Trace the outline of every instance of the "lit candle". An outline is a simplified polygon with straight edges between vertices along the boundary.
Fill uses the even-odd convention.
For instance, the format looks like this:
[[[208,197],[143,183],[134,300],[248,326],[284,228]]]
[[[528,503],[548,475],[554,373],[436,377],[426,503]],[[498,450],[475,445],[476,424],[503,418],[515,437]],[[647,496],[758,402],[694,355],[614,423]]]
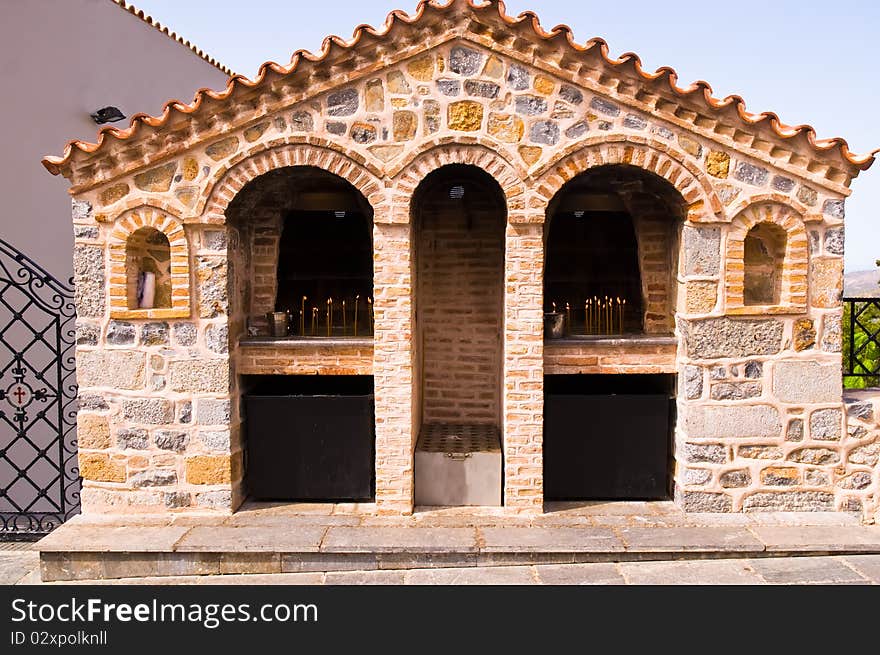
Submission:
[[[373,304],[372,300],[369,296],[367,299],[368,309],[368,313],[370,333],[372,334],[374,330],[374,323]]]
[[[623,312],[622,307],[621,300],[619,297],[616,299],[617,305],[619,326],[618,324],[618,330],[619,334],[623,335]]]
[[[627,302],[625,298],[622,300],[621,317],[621,333],[623,333],[623,321],[625,317],[626,303]]]
[[[344,299],[342,301],[342,322],[343,336],[347,335],[346,334],[346,303]]]
[[[301,335],[305,337],[305,316],[304,312],[305,308],[305,304],[307,300],[307,296],[302,296],[301,302],[300,321]]]
[[[585,333],[589,334],[589,329],[590,321],[589,316],[590,302],[588,298],[585,302]]]
[[[566,302],[566,321],[567,329],[570,333],[571,329],[571,313],[570,306],[568,302]]]
[[[327,311],[326,316],[327,326],[326,324],[327,336],[329,337],[331,336],[332,314],[332,305],[333,301],[330,297],[327,302]]]
[[[317,336],[317,324],[318,308],[313,306],[312,311],[312,327],[311,331],[313,336]]]
[[[357,337],[358,323],[358,315],[359,299],[359,295],[356,295],[355,299],[354,316],[354,329],[353,333],[355,337]]]

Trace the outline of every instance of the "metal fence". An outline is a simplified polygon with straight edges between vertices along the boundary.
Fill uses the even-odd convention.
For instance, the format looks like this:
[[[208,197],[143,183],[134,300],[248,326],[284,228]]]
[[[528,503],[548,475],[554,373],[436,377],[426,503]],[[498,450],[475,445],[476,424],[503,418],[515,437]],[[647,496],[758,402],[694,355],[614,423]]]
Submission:
[[[867,387],[880,386],[880,298],[844,298],[843,335],[843,375],[847,387]]]
[[[0,238],[0,540],[35,538],[50,531],[79,511],[80,480],[77,467],[75,357],[75,313],[72,284],[63,284],[32,260]]]

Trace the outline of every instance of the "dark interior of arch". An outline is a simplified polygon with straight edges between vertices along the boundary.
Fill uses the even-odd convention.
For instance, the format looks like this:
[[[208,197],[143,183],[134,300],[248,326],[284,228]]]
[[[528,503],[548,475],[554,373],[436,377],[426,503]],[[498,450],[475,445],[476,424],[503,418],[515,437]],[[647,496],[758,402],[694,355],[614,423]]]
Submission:
[[[298,324],[302,298],[307,296],[306,323],[313,307],[319,307],[323,327],[326,302],[332,298],[335,310],[333,332],[344,332],[341,310],[342,300],[346,301],[350,314],[357,298],[362,310],[359,319],[367,320],[366,302],[373,292],[372,237],[372,209],[361,193],[346,180],[317,167],[286,167],[269,172],[250,182],[231,203],[227,215],[240,225],[253,223],[254,258],[258,260],[260,248],[272,247],[274,235],[279,231],[275,311],[292,311]],[[362,328],[365,332],[369,326],[365,322]],[[347,324],[354,316],[348,315]]]
[[[559,191],[549,205],[547,215],[548,226],[544,284],[545,311],[565,311],[570,317],[570,333],[577,334],[641,333],[644,329],[647,295],[652,292],[644,283],[644,274],[652,269],[670,268],[670,252],[658,252],[661,242],[649,243],[658,229],[669,231],[684,216],[684,202],[677,190],[665,180],[654,174],[630,165],[609,165],[595,168],[574,178]],[[611,323],[596,318],[595,298],[602,302],[607,298],[622,301],[612,311]]]

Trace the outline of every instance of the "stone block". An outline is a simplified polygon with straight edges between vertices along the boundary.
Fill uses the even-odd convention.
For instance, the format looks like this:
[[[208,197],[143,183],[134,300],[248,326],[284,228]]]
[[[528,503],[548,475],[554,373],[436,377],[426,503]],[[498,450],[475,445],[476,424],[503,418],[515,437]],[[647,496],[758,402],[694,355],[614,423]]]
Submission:
[[[208,349],[217,354],[227,354],[229,349],[228,325],[225,323],[220,324],[212,324],[208,326],[205,332],[205,339]]]
[[[141,331],[141,340],[144,346],[163,346],[168,344],[168,324],[163,322],[156,323],[148,323],[144,325]]]
[[[813,361],[781,361],[775,363],[773,367],[773,394],[780,401],[790,403],[823,403],[840,402],[842,398],[842,388],[841,365],[837,363],[823,364]]]
[[[721,179],[725,179],[729,176],[730,162],[730,157],[727,153],[719,151],[710,151],[707,156],[706,161],[706,169],[708,173],[714,177]]]
[[[122,428],[117,430],[116,441],[117,448],[125,450],[129,449],[140,450],[146,450],[148,447],[148,438],[146,430],[135,428]]]
[[[225,511],[231,511],[232,507],[232,494],[231,490],[212,490],[195,494],[195,502],[196,506],[207,509]]]
[[[733,320],[725,317],[698,321],[680,321],[689,358],[695,359],[742,358],[751,356],[776,354],[781,351],[784,327],[783,322],[775,319],[759,320]]]
[[[712,471],[708,469],[699,469],[689,468],[684,471],[683,478],[683,483],[687,486],[699,486],[704,485],[711,481],[712,477]]]
[[[707,314],[713,312],[716,306],[718,293],[718,286],[717,282],[700,280],[690,280],[686,282],[686,312],[689,314]]]
[[[78,459],[80,475],[84,480],[104,482],[124,482],[126,478],[126,473],[125,466],[119,461],[113,460],[105,453],[93,453],[79,452]]]
[[[230,386],[229,363],[227,359],[195,359],[172,361],[170,365],[170,386],[172,391],[179,392],[204,393],[228,393]]]
[[[196,418],[199,425],[227,425],[230,423],[231,411],[231,405],[230,400],[198,399]]]
[[[122,403],[122,412],[125,420],[140,424],[159,425],[172,423],[174,419],[173,406],[173,402],[163,399],[156,398],[152,399],[124,399]]]
[[[77,380],[80,388],[101,387],[124,390],[132,390],[143,389],[145,384],[145,369],[146,361],[144,353],[129,351],[92,351],[77,353]]]
[[[826,200],[823,206],[823,214],[836,218],[841,219],[845,218],[845,200],[841,199],[829,199],[831,200]]]
[[[574,105],[580,105],[583,101],[583,95],[581,91],[574,87],[564,84],[561,88],[559,94],[560,99],[564,100],[564,101]]]
[[[843,288],[843,270],[844,260],[840,258],[829,259],[825,258],[818,258],[811,261],[810,285],[811,303],[816,308],[835,308],[839,306]]]
[[[230,484],[233,479],[233,465],[235,460],[228,455],[198,455],[200,456],[187,457],[185,461],[186,481],[191,484],[201,485],[212,484]]]
[[[136,488],[164,486],[172,485],[177,483],[177,475],[174,470],[166,469],[153,469],[142,471],[134,475],[129,479],[129,483]]]
[[[478,51],[473,49],[460,46],[456,46],[451,49],[449,60],[449,69],[453,72],[463,76],[470,76],[475,75],[480,72],[484,62],[484,55]]]
[[[762,386],[760,382],[748,381],[750,382],[729,382],[713,384],[711,388],[711,398],[714,400],[742,400],[760,397],[762,393]]]
[[[830,254],[843,256],[845,251],[845,228],[842,227],[828,229],[825,234],[825,251]]]
[[[617,104],[599,97],[595,97],[591,100],[590,107],[597,112],[605,115],[615,117],[620,114],[620,108]]]
[[[78,317],[103,317],[105,310],[105,272],[104,251],[103,247],[78,244],[74,247],[73,263],[75,292],[75,304]]]
[[[810,491],[787,491],[785,492],[759,492],[746,497],[742,508],[746,511],[834,511],[834,495],[829,493]]]
[[[327,94],[327,114],[330,116],[350,116],[357,112],[359,105],[359,97],[358,90],[354,88],[347,88]]]
[[[96,346],[100,340],[101,329],[99,324],[81,320],[76,320],[76,344],[84,346]]]
[[[837,409],[823,409],[812,412],[810,416],[810,437],[815,440],[832,441],[836,441],[841,439],[843,415],[841,410]]]
[[[751,475],[748,469],[740,469],[736,470],[727,471],[720,476],[719,481],[723,488],[740,488],[749,486],[751,483]]]
[[[684,227],[682,233],[682,248],[684,255],[684,275],[715,275],[719,274],[721,235],[720,228],[706,228]]]
[[[709,439],[730,438],[780,438],[782,427],[779,411],[775,407],[768,405],[753,405],[751,406],[691,406],[686,408],[684,425],[687,438],[705,438]]]
[[[716,493],[696,491],[684,491],[678,490],[676,494],[677,501],[679,505],[685,512],[692,513],[726,513],[732,510],[732,498],[722,493]]]
[[[199,316],[203,318],[212,318],[225,313],[228,305],[228,284],[227,261],[218,259],[198,257],[196,276],[198,283],[198,296]]]
[[[217,451],[230,452],[230,430],[203,430],[199,432],[199,438],[206,449]]]
[[[508,85],[511,89],[520,91],[528,89],[531,84],[531,77],[529,71],[525,67],[515,64],[511,64],[508,70],[508,74],[506,80]]]
[[[698,444],[686,443],[684,446],[684,460],[693,463],[723,463],[728,460],[727,447],[721,444]]]
[[[838,452],[829,448],[813,447],[808,447],[795,450],[790,453],[787,458],[790,461],[814,465],[829,465],[838,463],[840,460],[840,456]]]
[[[768,486],[794,486],[800,483],[801,479],[799,469],[792,467],[778,467],[774,466],[763,469],[760,473],[761,484]]]
[[[800,319],[794,322],[793,333],[793,341],[794,349],[799,352],[812,348],[816,342],[816,331],[813,319]]]
[[[789,421],[786,431],[786,441],[795,442],[799,442],[803,440],[804,434],[804,419],[796,418]]]
[[[700,366],[684,366],[684,389],[686,398],[690,400],[698,399],[702,396],[703,388],[703,370]]]
[[[102,415],[79,412],[77,416],[77,440],[79,448],[103,450],[110,447],[110,437],[109,422],[107,416]]]
[[[106,335],[107,343],[111,345],[133,345],[136,340],[136,331],[135,327],[132,323],[120,321],[111,320],[108,326]]]
[[[548,111],[548,105],[546,99],[537,96],[525,95],[515,97],[514,105],[516,113],[522,115],[527,115],[531,116],[543,114]]]
[[[177,162],[171,162],[135,175],[134,180],[135,186],[142,191],[157,193],[164,193],[170,190],[172,180],[177,169]]]
[[[798,190],[797,195],[797,199],[804,204],[810,207],[815,206],[817,203],[818,196],[817,191],[809,187],[801,186]]]
[[[483,104],[473,101],[461,101],[459,102],[451,103],[448,108],[448,126],[450,130],[465,131],[476,131],[481,128],[483,116]]]
[[[179,452],[186,450],[189,442],[188,433],[174,430],[157,430],[154,435],[154,440],[157,448],[164,450]]]
[[[173,324],[173,334],[175,342],[178,346],[190,347],[196,345],[197,335],[197,329],[195,324],[181,322]]]
[[[769,177],[769,173],[767,169],[744,162],[739,162],[735,170],[735,174],[736,179],[751,185],[759,187],[766,185]]]
[[[854,464],[861,464],[869,466],[876,466],[880,460],[880,442],[875,442],[854,448],[848,455],[847,461]]]

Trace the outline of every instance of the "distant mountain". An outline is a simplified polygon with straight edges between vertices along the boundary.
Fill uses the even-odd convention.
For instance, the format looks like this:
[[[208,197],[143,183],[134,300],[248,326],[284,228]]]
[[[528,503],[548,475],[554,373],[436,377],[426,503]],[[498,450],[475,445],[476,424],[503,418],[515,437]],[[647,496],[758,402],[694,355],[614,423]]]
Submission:
[[[844,297],[880,297],[880,269],[852,272],[845,274],[844,283]]]

